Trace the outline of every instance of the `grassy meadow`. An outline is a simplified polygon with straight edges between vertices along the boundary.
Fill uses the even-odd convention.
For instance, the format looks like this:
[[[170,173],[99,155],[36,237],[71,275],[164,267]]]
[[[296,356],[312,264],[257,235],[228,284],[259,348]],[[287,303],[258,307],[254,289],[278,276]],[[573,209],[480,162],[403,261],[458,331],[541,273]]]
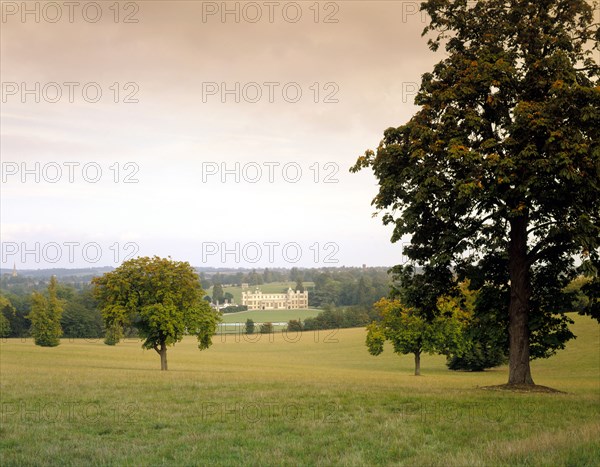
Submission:
[[[287,322],[290,320],[299,319],[304,320],[307,318],[316,316],[323,310],[314,308],[312,309],[282,310],[252,310],[235,313],[227,313],[222,315],[223,322],[228,323],[238,323],[245,324],[247,319],[251,319],[257,323],[268,322]]]
[[[161,372],[158,354],[142,350],[138,341],[128,340],[112,348],[99,341],[65,340],[57,348],[38,348],[31,340],[7,339],[0,344],[1,397],[0,462],[3,466],[16,465],[291,465],[491,465],[598,465],[600,454],[600,336],[598,324],[586,317],[575,316],[574,332],[580,337],[551,359],[533,362],[534,381],[565,393],[515,393],[477,388],[507,382],[507,367],[479,373],[448,372],[441,356],[423,356],[421,377],[412,376],[413,358],[394,355],[389,345],[380,357],[370,357],[364,345],[365,329],[312,332],[297,335],[215,336],[212,348],[200,353],[191,337],[169,350],[169,372]]]

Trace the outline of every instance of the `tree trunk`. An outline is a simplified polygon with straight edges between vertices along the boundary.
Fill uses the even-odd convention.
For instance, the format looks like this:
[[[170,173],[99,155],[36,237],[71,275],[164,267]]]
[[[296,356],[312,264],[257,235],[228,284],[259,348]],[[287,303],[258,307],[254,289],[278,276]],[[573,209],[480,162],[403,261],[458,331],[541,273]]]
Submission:
[[[420,376],[420,352],[416,352],[414,353],[415,359],[415,376]]]
[[[525,215],[510,219],[509,267],[510,281],[509,330],[509,384],[534,384],[530,370],[529,335],[528,319],[529,307],[529,302],[531,294],[530,275],[530,269],[527,256],[527,233],[528,217]]]
[[[160,355],[161,365],[161,371],[166,371],[168,370],[167,359],[167,347],[165,343],[161,343],[160,349],[158,346],[154,346],[155,351]]]

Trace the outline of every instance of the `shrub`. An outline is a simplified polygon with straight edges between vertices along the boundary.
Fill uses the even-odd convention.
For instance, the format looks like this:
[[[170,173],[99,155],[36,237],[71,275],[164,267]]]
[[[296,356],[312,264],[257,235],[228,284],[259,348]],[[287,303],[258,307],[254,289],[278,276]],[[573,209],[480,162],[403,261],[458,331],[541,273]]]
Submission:
[[[299,332],[303,331],[303,326],[301,321],[299,320],[289,320],[287,326],[287,331],[292,332]]]
[[[245,333],[248,334],[254,334],[255,328],[255,324],[253,320],[248,318],[245,324]]]

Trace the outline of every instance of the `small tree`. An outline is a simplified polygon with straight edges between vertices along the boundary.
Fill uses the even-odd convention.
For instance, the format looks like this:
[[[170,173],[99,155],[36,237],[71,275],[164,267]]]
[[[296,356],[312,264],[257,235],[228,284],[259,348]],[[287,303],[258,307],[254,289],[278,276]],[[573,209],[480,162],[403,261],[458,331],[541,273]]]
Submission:
[[[245,333],[248,334],[254,334],[255,330],[255,324],[253,320],[248,318],[245,324]]]
[[[270,334],[274,332],[274,328],[272,323],[270,322],[266,322],[268,323],[262,323],[260,326],[260,333],[263,334]]]
[[[214,304],[221,303],[223,303],[224,297],[224,293],[222,285],[219,283],[215,283],[213,287],[212,296],[212,300]]]
[[[459,316],[452,305],[447,304],[450,299],[443,297],[440,301],[440,314],[431,320],[417,309],[405,306],[400,300],[382,299],[374,305],[378,310],[381,316],[381,321],[371,323],[367,328],[366,344],[370,354],[377,356],[383,352],[385,340],[390,340],[396,354],[414,354],[416,376],[420,376],[420,362],[421,354],[425,352],[431,354],[438,353],[459,352],[463,344],[461,336],[464,317]]]
[[[122,327],[119,323],[115,321],[111,325],[107,327],[105,335],[104,342],[107,345],[116,345],[120,340],[123,336],[123,331]]]
[[[179,262],[156,257],[141,257],[127,261],[113,271],[93,279],[95,295],[100,302],[102,314],[111,341],[118,340],[119,336],[117,330],[129,325],[137,329],[139,336],[144,340],[142,347],[146,349],[153,349],[161,356],[161,370],[167,370],[167,347],[181,341],[186,333],[197,336],[199,349],[203,350],[210,346],[220,318],[220,314],[212,310],[209,304],[203,300],[204,292],[201,287],[198,275],[187,262]]]
[[[37,292],[33,292],[31,312],[27,316],[31,323],[30,332],[34,339],[36,345],[46,347],[53,347],[59,345],[62,334],[62,329],[60,323],[63,311],[63,303],[57,296],[57,281],[55,276],[52,276],[47,289],[47,297]]]
[[[299,332],[303,331],[303,325],[300,319],[296,320],[290,320],[288,321],[287,330],[289,332]]]

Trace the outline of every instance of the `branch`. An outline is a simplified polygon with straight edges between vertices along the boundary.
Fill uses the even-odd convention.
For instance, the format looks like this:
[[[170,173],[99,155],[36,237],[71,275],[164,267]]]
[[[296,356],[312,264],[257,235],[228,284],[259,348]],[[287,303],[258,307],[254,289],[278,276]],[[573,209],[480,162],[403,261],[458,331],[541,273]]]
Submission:
[[[553,251],[559,251],[565,248],[564,239],[565,241],[565,233],[561,232],[562,235],[556,235],[552,236],[550,235],[540,241],[531,249],[527,255],[527,263],[529,266],[533,265],[536,261],[546,254]],[[550,244],[550,246],[544,248],[544,246]]]
[[[535,231],[536,230],[550,225],[557,224],[557,222],[555,219],[554,221],[550,221],[533,227],[527,231],[527,235],[528,234]]]
[[[589,67],[577,68],[573,68],[574,71],[594,71],[598,68],[595,66],[591,66]]]

